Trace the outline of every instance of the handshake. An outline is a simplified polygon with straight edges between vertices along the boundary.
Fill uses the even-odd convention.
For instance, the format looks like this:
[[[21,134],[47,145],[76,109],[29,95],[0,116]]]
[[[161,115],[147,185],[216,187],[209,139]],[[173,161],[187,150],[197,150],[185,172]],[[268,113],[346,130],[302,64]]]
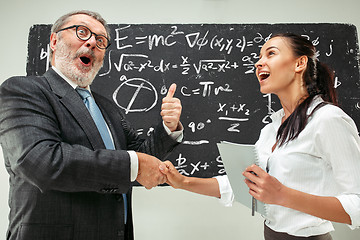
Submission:
[[[147,154],[137,152],[138,157],[139,161],[138,174],[136,180],[143,186],[147,189],[150,189],[160,184],[166,183],[176,188],[183,182],[184,176],[179,173],[170,161],[162,162],[157,158]]]

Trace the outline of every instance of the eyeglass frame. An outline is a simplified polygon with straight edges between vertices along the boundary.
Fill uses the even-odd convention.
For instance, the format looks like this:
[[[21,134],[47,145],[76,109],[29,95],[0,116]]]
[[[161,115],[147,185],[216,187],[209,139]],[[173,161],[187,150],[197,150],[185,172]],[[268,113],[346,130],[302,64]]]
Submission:
[[[97,34],[93,32],[87,27],[83,25],[71,25],[73,26],[66,27],[61,29],[55,32],[58,33],[65,30],[71,29],[75,27],[76,29],[76,35],[80,40],[85,41],[89,40],[94,34],[95,38],[96,39],[98,35],[99,36],[105,37],[108,43],[106,47],[105,48],[99,47],[97,41],[96,42],[96,46],[100,49],[107,49],[111,44],[109,38],[104,35],[100,34]],[[80,38],[78,34],[78,28],[81,27],[88,29],[90,33],[89,37],[86,39]]]

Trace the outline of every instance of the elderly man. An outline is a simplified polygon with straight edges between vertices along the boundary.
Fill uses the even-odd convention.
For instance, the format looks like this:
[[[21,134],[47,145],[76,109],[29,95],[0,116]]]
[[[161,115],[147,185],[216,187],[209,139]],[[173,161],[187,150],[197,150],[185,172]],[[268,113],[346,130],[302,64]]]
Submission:
[[[140,139],[114,103],[90,90],[91,84],[102,65],[106,49],[109,45],[109,31],[106,23],[99,14],[88,11],[78,11],[64,15],[53,24],[50,42],[52,53],[52,67],[43,76],[23,77],[13,77],[4,82],[0,88],[0,142],[3,149],[6,167],[10,177],[10,220],[7,239],[16,240],[36,240],[73,239],[92,240],[133,239],[133,231],[131,211],[131,196],[132,182],[136,180],[148,189],[166,182],[166,177],[158,170],[162,162],[158,159],[164,159],[182,139],[182,126],[180,122],[181,104],[179,100],[173,97],[176,85],[171,86],[168,94],[163,100],[161,113],[163,120],[148,139]]]

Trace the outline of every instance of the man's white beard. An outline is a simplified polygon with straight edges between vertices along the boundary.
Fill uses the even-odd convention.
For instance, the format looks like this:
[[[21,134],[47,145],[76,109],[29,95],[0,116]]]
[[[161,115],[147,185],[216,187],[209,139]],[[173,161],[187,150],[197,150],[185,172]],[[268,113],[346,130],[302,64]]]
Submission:
[[[60,70],[65,76],[74,82],[79,86],[84,88],[90,85],[93,81],[96,75],[102,66],[104,61],[99,62],[95,57],[93,51],[89,49],[85,49],[79,50],[74,53],[69,50],[69,46],[63,41],[59,39],[57,47],[57,51],[55,53],[55,60],[56,68]],[[90,67],[86,67],[81,65],[75,62],[79,56],[84,54],[88,54],[92,56],[93,61]]]

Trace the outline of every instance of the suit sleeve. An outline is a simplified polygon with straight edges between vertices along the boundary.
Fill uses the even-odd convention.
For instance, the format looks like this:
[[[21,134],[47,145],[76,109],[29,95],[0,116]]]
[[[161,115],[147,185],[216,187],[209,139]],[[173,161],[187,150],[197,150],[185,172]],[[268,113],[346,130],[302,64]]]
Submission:
[[[157,126],[156,125],[148,138],[142,138],[138,135],[136,130],[132,127],[131,123],[127,120],[124,114],[114,103],[103,97],[97,94],[95,95],[96,99],[102,106],[107,112],[112,112],[111,116],[107,117],[112,118],[117,114],[117,119],[121,119],[121,131],[125,132],[126,145],[126,149],[144,153],[154,156],[162,160],[166,160],[166,158],[171,152],[179,143],[169,135],[166,131],[162,122],[161,121]],[[120,131],[115,125],[115,130]],[[111,121],[116,122],[116,120],[114,119]],[[115,108],[118,111],[114,111]]]
[[[123,119],[122,124],[125,131],[127,135],[128,143],[128,149],[149,154],[155,156],[161,160],[166,160],[171,151],[180,143],[175,140],[171,138],[165,130],[162,123],[159,123],[154,129],[154,130],[147,139],[140,139],[135,130],[130,127],[130,123],[124,118]]]

